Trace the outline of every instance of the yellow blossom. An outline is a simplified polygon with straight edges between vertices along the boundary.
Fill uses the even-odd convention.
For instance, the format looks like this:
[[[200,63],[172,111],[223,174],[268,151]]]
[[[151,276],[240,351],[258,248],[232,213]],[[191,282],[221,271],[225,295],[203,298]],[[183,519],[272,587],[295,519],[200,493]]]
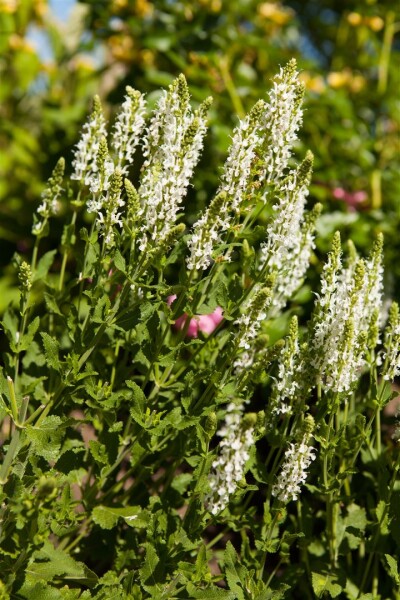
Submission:
[[[0,13],[6,13],[10,14],[15,13],[18,7],[18,3],[17,0],[0,0]]]
[[[384,25],[384,21],[381,17],[377,16],[375,16],[366,19],[366,23],[370,28],[373,31],[377,32],[383,29]]]
[[[361,14],[354,12],[352,12],[348,14],[347,19],[350,24],[351,25],[355,27],[360,26],[363,20],[362,15]]]
[[[287,23],[292,19],[294,14],[293,10],[287,7],[284,7],[278,3],[264,2],[258,6],[258,12],[260,16],[273,22],[277,25],[283,26]]]

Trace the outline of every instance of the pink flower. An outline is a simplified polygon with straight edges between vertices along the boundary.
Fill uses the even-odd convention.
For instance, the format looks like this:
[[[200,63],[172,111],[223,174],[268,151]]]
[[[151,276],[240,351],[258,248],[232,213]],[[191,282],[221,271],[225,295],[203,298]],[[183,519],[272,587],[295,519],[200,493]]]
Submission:
[[[367,199],[367,194],[365,191],[359,190],[355,192],[349,192],[344,189],[345,188],[337,187],[333,189],[332,194],[335,199],[342,200],[349,206],[350,210],[354,211],[358,205],[366,201]]]
[[[199,332],[200,331],[208,335],[212,333],[223,319],[223,312],[222,308],[218,306],[213,312],[207,315],[196,315],[190,319],[189,325],[186,332],[186,337],[197,337]],[[187,320],[187,314],[185,313],[177,319],[174,324],[174,329],[180,330],[184,328]],[[172,304],[176,298],[176,295],[172,295],[167,298],[168,307]]]

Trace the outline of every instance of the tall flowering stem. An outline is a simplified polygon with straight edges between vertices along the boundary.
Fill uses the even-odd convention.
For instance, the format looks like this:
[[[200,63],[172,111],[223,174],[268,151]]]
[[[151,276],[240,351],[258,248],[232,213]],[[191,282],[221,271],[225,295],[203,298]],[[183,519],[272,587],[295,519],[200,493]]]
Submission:
[[[65,167],[65,162],[64,158],[60,158],[57,163],[48,181],[45,190],[41,193],[42,202],[37,210],[37,215],[34,215],[34,223],[32,228],[32,232],[35,236],[42,237],[46,234],[45,230],[48,219],[56,214],[58,209],[58,200],[63,190],[62,186]]]
[[[293,500],[297,499],[301,491],[301,487],[305,482],[307,478],[307,470],[311,463],[316,457],[315,449],[310,444],[310,439],[314,426],[314,420],[309,414],[304,421],[303,433],[301,435],[300,440],[294,443],[290,443],[285,453],[282,468],[272,489],[272,495],[285,504]]]
[[[289,334],[286,339],[278,360],[278,372],[272,384],[272,394],[268,404],[268,412],[270,419],[267,416],[267,428],[273,427],[277,417],[288,414],[289,416],[293,411],[293,403],[298,398],[304,400],[301,396],[303,390],[304,368],[303,355],[299,346],[298,333],[298,324],[297,317],[293,317],[290,322],[289,329]]]
[[[389,381],[400,375],[400,320],[399,305],[394,301],[390,307],[388,324],[385,330],[384,347],[384,364],[382,370],[382,375],[384,380]]]
[[[106,135],[106,123],[99,97],[95,95],[93,103],[93,109],[88,121],[83,127],[80,141],[78,142],[72,163],[74,170],[71,175],[71,179],[79,181],[81,184],[90,185],[92,180],[93,175],[97,172],[97,165],[96,160],[101,138]]]
[[[141,233],[140,250],[145,250],[150,242],[152,246],[165,236],[175,224],[194,168],[199,159],[207,127],[206,115],[212,99],[207,99],[195,112],[191,110],[187,85],[184,75],[180,75],[161,98],[146,133],[143,152],[145,158],[140,186],[138,191],[141,203],[140,216],[144,218]]]
[[[254,442],[254,427],[258,416],[252,413],[242,416],[243,406],[231,402],[227,408],[224,427],[217,433],[222,439],[218,447],[220,451],[217,457],[213,462],[208,480],[210,490],[206,495],[204,501],[206,506],[211,514],[216,515],[226,508],[232,495],[235,491],[244,474],[245,465],[250,456],[249,451]]]
[[[240,214],[254,207],[254,191],[267,187],[262,194],[265,202],[269,192],[269,185],[279,181],[287,167],[302,119],[301,105],[304,90],[299,80],[295,61],[291,61],[280,72],[273,81],[273,89],[270,94],[269,102],[259,101],[234,131],[231,145],[221,178],[221,182],[217,194],[221,199],[221,193],[225,193],[224,200],[220,207],[221,218],[213,221],[202,216],[194,225],[192,237],[188,243],[190,254],[187,260],[188,270],[206,270],[215,258],[211,250],[225,241],[235,225]],[[230,253],[225,251],[224,260],[230,260]]]
[[[315,368],[318,381],[323,384],[325,389],[340,393],[349,393],[358,379],[360,371],[366,363],[365,357],[368,346],[368,334],[376,328],[377,314],[381,305],[382,287],[382,236],[378,237],[369,258],[365,261],[353,255],[347,268],[342,267],[340,238],[337,233],[334,238],[330,255],[324,269],[321,282],[321,293],[317,300],[312,321],[313,331],[310,344],[310,363]]]
[[[116,152],[117,165],[124,174],[128,171],[128,166],[132,164],[136,148],[140,140],[143,129],[145,125],[145,113],[146,103],[142,94],[138,91],[127,85],[125,99],[115,121],[112,138],[111,147]]]
[[[314,237],[315,223],[321,209],[320,205],[316,205],[310,213],[305,213],[305,205],[312,171],[313,155],[309,152],[300,166],[277,185],[275,193],[277,197],[277,201],[273,208],[274,214],[267,228],[266,241],[261,244],[261,248],[258,267],[260,271],[272,272],[276,273],[276,281],[272,303],[276,315],[285,305],[287,301],[299,287],[308,267],[311,253],[314,246]]]
[[[282,176],[287,168],[292,153],[292,149],[297,139],[297,132],[301,126],[303,117],[302,106],[304,94],[304,86],[299,80],[296,60],[292,59],[285,67],[281,68],[279,73],[273,80],[273,87],[269,94],[269,99],[264,116],[264,120],[261,125],[266,132],[260,150],[259,178],[269,183],[278,181]]]

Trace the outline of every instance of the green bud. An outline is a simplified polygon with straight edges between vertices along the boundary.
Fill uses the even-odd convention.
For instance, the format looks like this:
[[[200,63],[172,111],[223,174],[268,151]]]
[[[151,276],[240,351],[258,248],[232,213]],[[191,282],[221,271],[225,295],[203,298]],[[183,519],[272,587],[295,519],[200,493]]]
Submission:
[[[241,422],[241,426],[244,431],[255,427],[258,419],[257,414],[258,413],[246,413],[243,417]]]
[[[298,181],[302,185],[309,183],[311,176],[313,165],[314,157],[311,151],[307,151],[305,158],[299,166],[297,170]]]
[[[23,292],[29,292],[32,286],[32,273],[30,265],[27,262],[23,261],[19,267],[18,278],[20,282],[20,290]]]
[[[204,425],[204,429],[209,439],[211,439],[215,433],[217,428],[217,416],[215,412],[212,412],[207,415],[206,420]]]
[[[304,420],[303,425],[303,430],[304,434],[309,435],[307,436],[311,435],[315,428],[315,422],[313,417],[309,414],[307,414]]]

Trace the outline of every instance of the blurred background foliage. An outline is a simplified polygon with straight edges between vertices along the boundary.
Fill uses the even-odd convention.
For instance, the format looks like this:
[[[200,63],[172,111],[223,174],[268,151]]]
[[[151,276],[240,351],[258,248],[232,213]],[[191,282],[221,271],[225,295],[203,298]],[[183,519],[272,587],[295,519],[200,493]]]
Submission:
[[[325,209],[319,224],[318,253],[327,251],[333,230],[341,229],[344,239],[351,237],[362,251],[366,252],[376,231],[384,231],[388,296],[400,294],[400,155],[399,151],[400,17],[393,0],[321,0],[265,2],[254,0],[159,0],[91,0],[0,0],[0,222],[1,248],[0,311],[15,295],[12,272],[6,267],[14,251],[29,252],[32,211],[40,202],[40,193],[59,156],[64,155],[68,163],[94,93],[99,93],[109,118],[121,102],[126,84],[146,92],[151,107],[162,90],[178,73],[185,73],[195,103],[211,94],[214,98],[206,147],[188,203],[188,222],[192,221],[214,192],[233,126],[269,88],[269,80],[292,56],[296,57],[306,86],[305,116],[298,153],[300,157],[308,147],[315,155],[315,169],[310,202],[321,201]]]

